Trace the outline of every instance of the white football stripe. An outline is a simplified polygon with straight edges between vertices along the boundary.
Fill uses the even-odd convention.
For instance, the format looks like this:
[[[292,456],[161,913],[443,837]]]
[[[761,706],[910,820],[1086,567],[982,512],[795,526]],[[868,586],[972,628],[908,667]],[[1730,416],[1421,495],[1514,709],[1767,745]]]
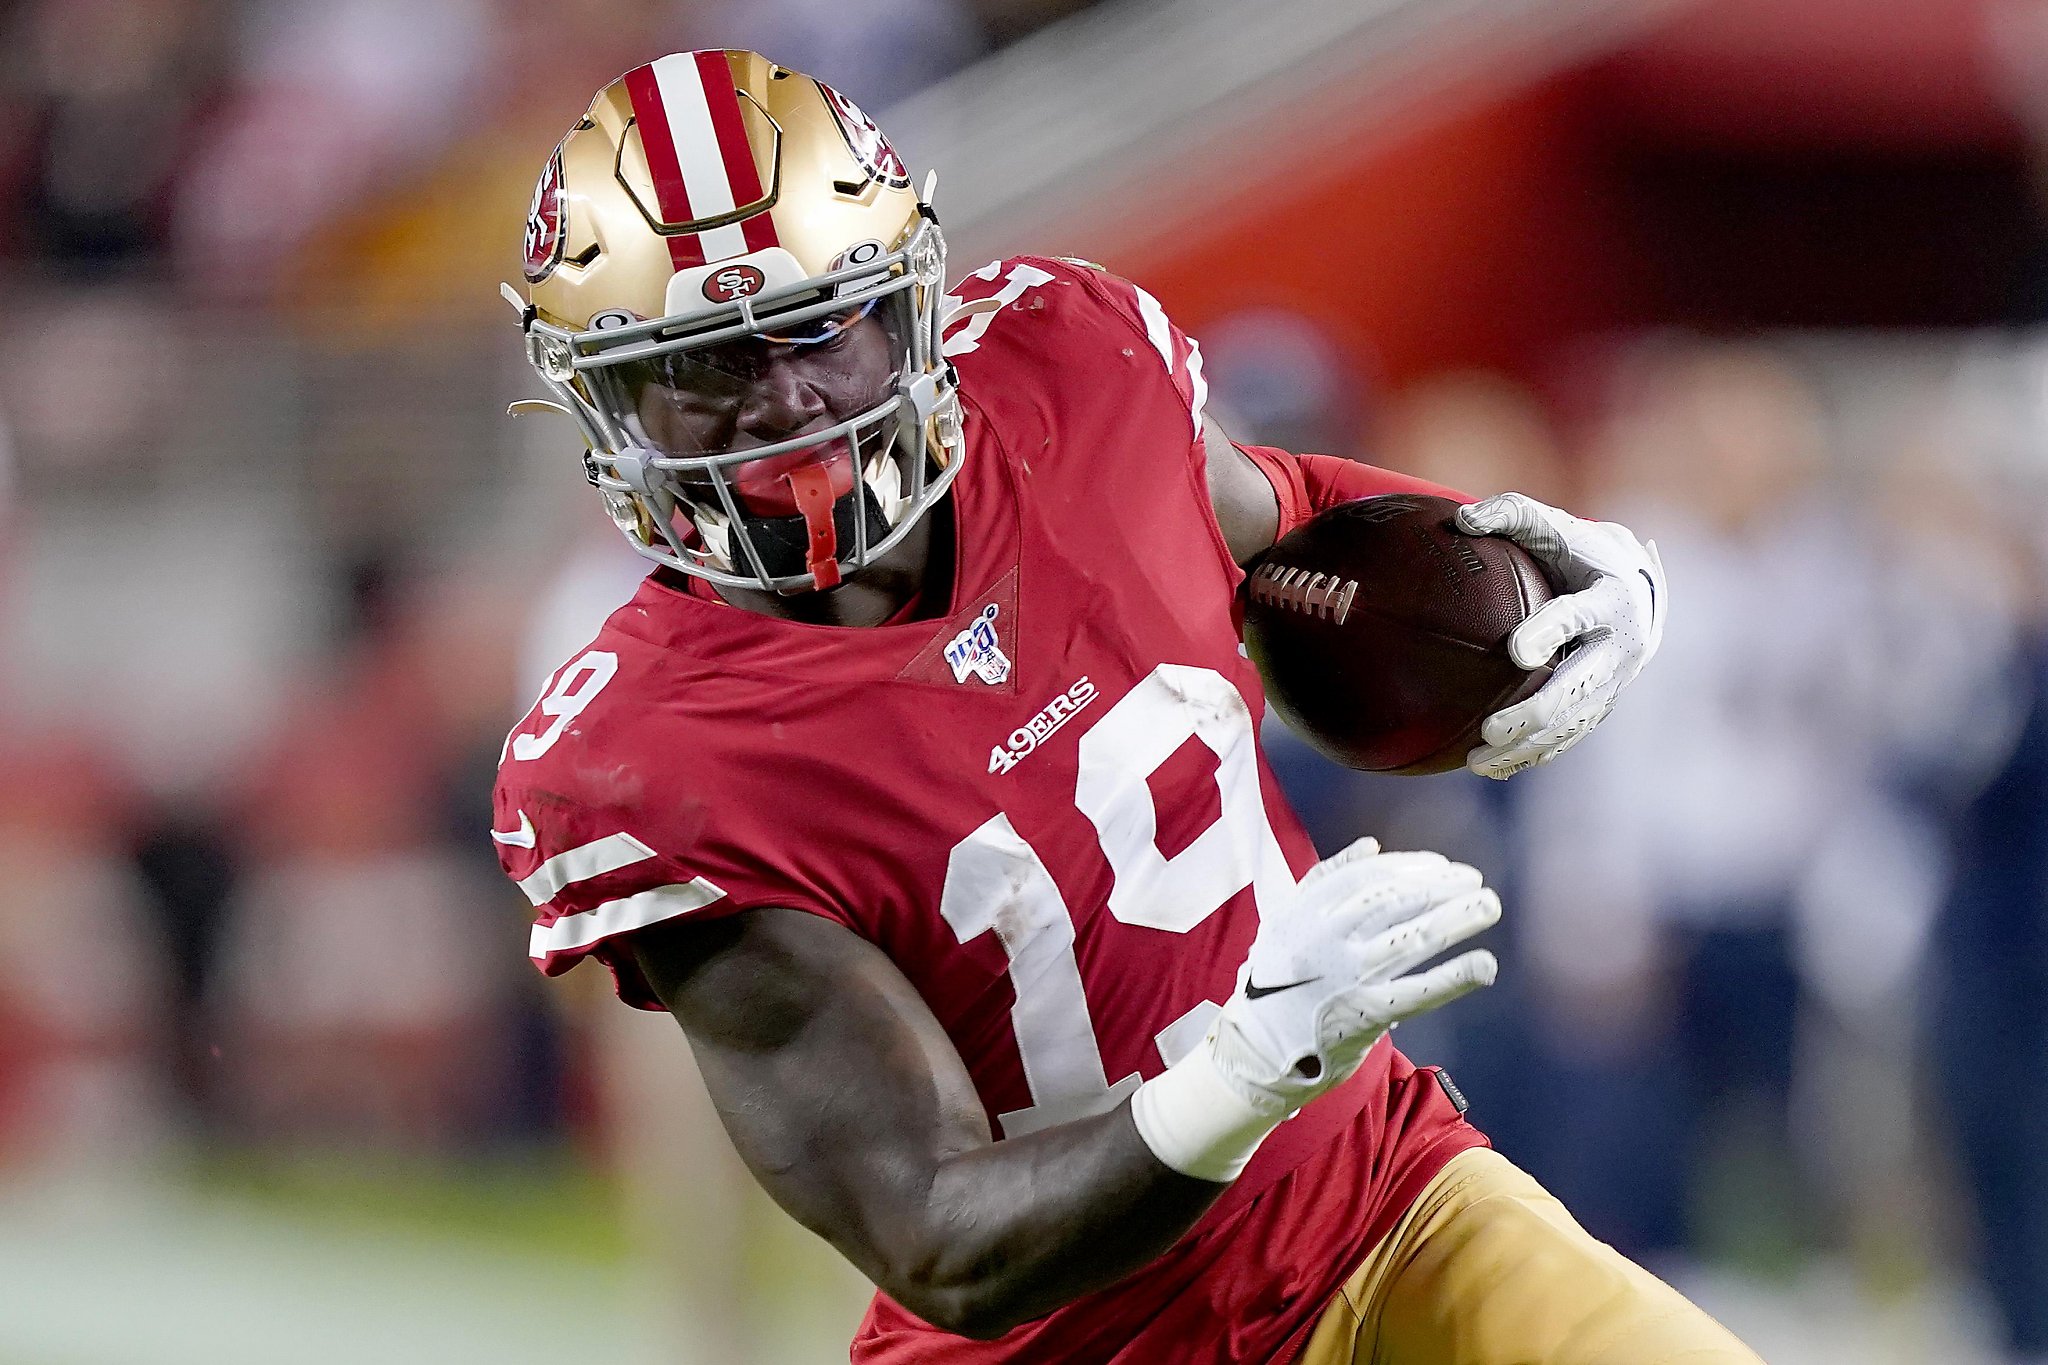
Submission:
[[[547,860],[533,873],[516,883],[535,906],[544,905],[567,886],[653,858],[655,851],[629,834],[617,833],[568,850]]]
[[[653,62],[653,71],[671,129],[674,146],[693,218],[700,219],[729,213],[737,206],[708,106],[701,72],[690,54],[673,54]],[[748,251],[743,228],[736,223],[697,233],[706,262],[715,262]]]
[[[663,886],[609,902],[531,929],[529,954],[533,960],[542,961],[551,953],[587,948],[608,936],[641,928],[714,904],[725,896],[724,890],[700,876],[689,882]]]

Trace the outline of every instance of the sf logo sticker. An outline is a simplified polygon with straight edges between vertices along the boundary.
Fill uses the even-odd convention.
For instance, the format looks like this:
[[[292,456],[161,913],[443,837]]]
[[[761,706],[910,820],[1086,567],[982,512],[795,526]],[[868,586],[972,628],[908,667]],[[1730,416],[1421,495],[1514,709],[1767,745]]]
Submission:
[[[559,147],[549,161],[534,191],[526,221],[524,236],[524,275],[529,282],[538,283],[552,273],[563,257],[563,236],[561,218],[561,155]]]
[[[894,188],[908,188],[911,179],[908,167],[872,118],[853,101],[834,89],[820,85],[850,152],[870,179]]]
[[[1000,648],[994,623],[999,613],[998,605],[992,603],[985,607],[969,627],[958,634],[945,646],[944,655],[956,681],[964,684],[971,674],[990,686],[1002,685],[1010,674],[1011,662]]]
[[[706,278],[702,285],[702,292],[707,299],[717,303],[728,303],[737,298],[753,295],[761,290],[766,282],[762,271],[752,265],[738,264],[718,270]]]

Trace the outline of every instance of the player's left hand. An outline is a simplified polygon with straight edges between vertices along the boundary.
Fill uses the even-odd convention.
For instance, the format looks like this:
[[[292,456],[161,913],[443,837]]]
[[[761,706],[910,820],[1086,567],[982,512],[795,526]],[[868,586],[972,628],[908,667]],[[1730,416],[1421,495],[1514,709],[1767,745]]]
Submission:
[[[1505,536],[1541,563],[1564,592],[1531,614],[1509,637],[1510,654],[1521,668],[1535,668],[1562,654],[1550,678],[1536,694],[1485,719],[1480,734],[1485,743],[1467,756],[1469,770],[1498,780],[1555,758],[1595,728],[1659,647],[1669,595],[1655,542],[1642,542],[1620,524],[1585,520],[1512,491],[1460,508],[1455,521],[1468,534]]]

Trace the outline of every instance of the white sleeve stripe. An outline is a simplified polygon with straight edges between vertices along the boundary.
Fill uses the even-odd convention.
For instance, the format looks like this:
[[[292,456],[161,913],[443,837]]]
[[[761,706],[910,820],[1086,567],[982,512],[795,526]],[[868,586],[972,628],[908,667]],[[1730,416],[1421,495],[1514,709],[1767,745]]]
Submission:
[[[1143,288],[1132,284],[1149,342],[1161,357],[1170,377],[1176,372],[1172,329],[1161,304]],[[1203,407],[1206,401],[1207,385],[1202,373],[1199,349],[1190,337],[1188,365],[1192,397],[1191,404],[1195,436],[1200,438]]]
[[[1160,303],[1145,290],[1133,284],[1132,288],[1136,296],[1141,316],[1145,324],[1148,340],[1161,357],[1170,376],[1175,369],[1170,324]]]
[[[549,954],[586,948],[612,935],[641,928],[708,906],[726,896],[724,890],[700,876],[689,882],[658,887],[628,897],[606,902],[581,913],[565,916],[547,925],[536,924],[531,931],[529,954],[534,961],[544,961]]]
[[[641,862],[654,856],[654,850],[629,834],[617,833],[568,850],[545,861],[536,871],[516,884],[535,906],[544,905],[567,886]]]

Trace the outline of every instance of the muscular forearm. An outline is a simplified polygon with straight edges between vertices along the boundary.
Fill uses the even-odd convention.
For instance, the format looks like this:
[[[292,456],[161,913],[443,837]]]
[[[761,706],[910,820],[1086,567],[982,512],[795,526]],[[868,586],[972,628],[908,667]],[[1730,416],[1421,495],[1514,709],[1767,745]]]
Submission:
[[[1015,1140],[986,1144],[946,1159],[934,1174],[914,1258],[902,1265],[889,1292],[923,1317],[969,1336],[992,1336],[1112,1284],[1164,1253],[1201,1215],[1227,1186],[1179,1174],[1159,1162],[1140,1137],[1126,1104],[1108,1114],[1064,1124]]]
[[[658,926],[641,932],[634,945],[641,970],[690,1035],[699,1070],[735,1144],[761,1183],[786,1211],[833,1244],[885,1292],[936,1326],[976,1336],[992,1336],[1124,1277],[1168,1248],[1222,1192],[1224,1184],[1189,1177],[1161,1163],[1139,1135],[1129,1107],[994,1142],[981,1101],[954,1051],[904,979],[876,950],[834,925],[793,911],[757,911],[701,926]]]

